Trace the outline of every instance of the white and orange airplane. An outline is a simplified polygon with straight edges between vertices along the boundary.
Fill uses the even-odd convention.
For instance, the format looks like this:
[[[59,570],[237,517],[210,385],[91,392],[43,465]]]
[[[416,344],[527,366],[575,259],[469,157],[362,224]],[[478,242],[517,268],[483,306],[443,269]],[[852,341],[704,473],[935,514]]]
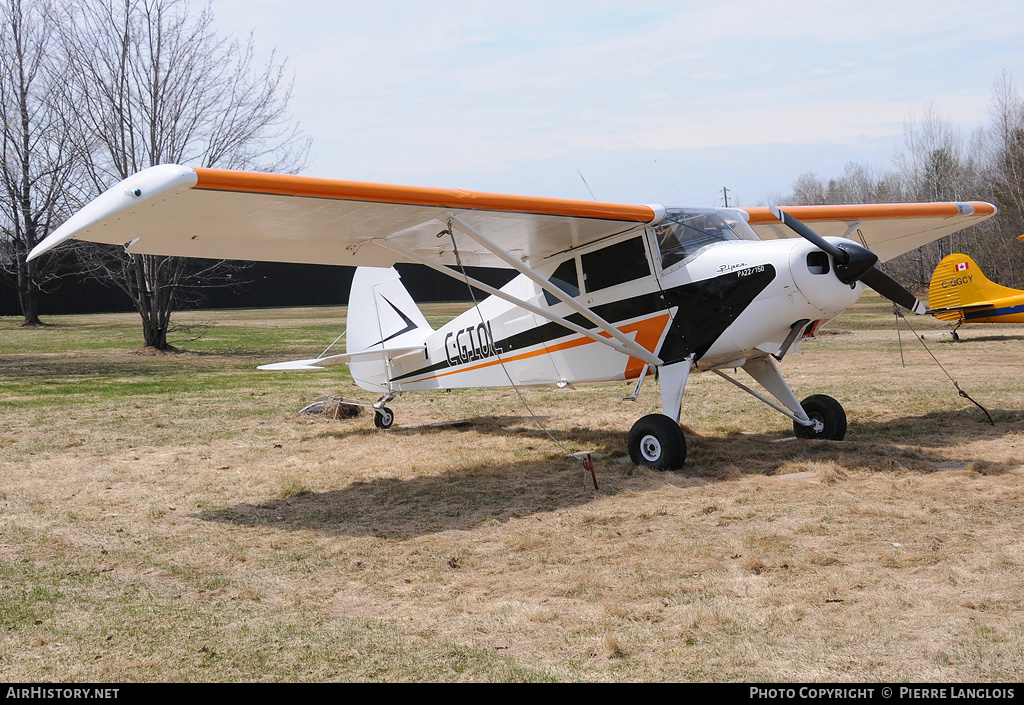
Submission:
[[[912,294],[874,265],[990,217],[996,208],[983,202],[760,208],[668,208],[657,205],[629,205],[372,184],[164,165],[141,171],[103,193],[51,234],[30,255],[35,258],[70,238],[122,245],[131,253],[359,266],[349,299],[346,353],[265,366],[261,369],[315,369],[346,362],[357,385],[380,394],[374,405],[376,426],[388,429],[395,418],[387,404],[407,391],[451,388],[574,384],[636,379],[635,399],[645,378],[657,370],[663,411],[637,420],[628,436],[629,455],[635,463],[659,469],[680,469],[687,451],[679,419],[687,378],[694,371],[713,371],[792,419],[797,436],[841,440],[846,433],[846,414],[838,401],[818,393],[799,402],[776,364],[859,298],[865,285],[918,314],[925,310]],[[391,266],[397,262],[420,263],[488,292],[488,297],[435,332],[430,328]],[[500,290],[465,276],[463,266],[505,267],[519,274]],[[725,373],[735,367],[745,370],[774,400]]]

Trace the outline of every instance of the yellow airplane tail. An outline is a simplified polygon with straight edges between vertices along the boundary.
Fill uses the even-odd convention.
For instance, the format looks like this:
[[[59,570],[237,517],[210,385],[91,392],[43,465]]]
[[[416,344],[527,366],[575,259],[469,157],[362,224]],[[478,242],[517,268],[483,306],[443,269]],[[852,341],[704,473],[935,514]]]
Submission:
[[[934,271],[929,288],[929,312],[937,318],[946,321],[957,321],[963,318],[962,308],[982,304],[1001,298],[1020,294],[1019,291],[998,285],[987,278],[972,258],[963,254],[954,253],[942,259]]]

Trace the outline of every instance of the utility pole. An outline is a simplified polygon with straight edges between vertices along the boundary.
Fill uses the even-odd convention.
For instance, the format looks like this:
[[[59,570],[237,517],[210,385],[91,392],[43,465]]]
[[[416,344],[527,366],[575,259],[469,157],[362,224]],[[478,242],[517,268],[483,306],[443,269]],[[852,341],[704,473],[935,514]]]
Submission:
[[[729,207],[728,198],[728,189],[725,187],[723,187],[723,191],[724,205],[725,207]]]

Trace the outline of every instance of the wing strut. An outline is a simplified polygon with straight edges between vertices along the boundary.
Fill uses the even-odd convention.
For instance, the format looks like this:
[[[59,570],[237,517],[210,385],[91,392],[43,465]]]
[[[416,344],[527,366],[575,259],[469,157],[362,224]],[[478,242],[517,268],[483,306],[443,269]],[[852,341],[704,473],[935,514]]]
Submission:
[[[456,215],[452,214],[447,227],[453,226],[517,271],[524,275],[588,320],[621,343],[628,351],[629,355],[640,359],[649,364],[661,366],[662,360],[627,336],[611,324],[552,284],[523,262],[508,253]],[[540,314],[547,318],[554,320],[550,315]],[[596,340],[601,338],[586,334]],[[559,318],[558,323],[564,322]]]
[[[374,239],[373,243],[431,268],[461,282],[468,281],[470,285],[560,325],[572,331],[590,338],[624,355],[641,358],[649,364],[662,365],[662,360],[626,337],[630,346],[620,345],[617,341],[605,337],[593,330],[587,329],[505,292],[484,283],[471,277],[461,275],[444,265],[429,259],[417,253],[383,239]]]

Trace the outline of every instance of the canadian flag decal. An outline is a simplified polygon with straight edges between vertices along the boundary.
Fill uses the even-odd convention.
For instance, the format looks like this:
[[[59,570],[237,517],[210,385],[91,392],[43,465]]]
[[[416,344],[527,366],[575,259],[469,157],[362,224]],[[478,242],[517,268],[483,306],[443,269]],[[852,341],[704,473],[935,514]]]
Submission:
[[[968,270],[969,266],[967,262],[961,262],[956,265],[956,271],[960,272]]]

